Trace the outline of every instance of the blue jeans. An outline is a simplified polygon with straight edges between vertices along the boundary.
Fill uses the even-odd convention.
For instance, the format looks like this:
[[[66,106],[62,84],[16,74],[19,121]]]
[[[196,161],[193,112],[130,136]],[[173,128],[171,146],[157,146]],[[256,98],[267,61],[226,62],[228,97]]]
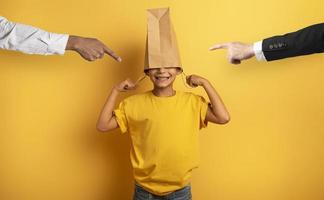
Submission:
[[[147,191],[141,187],[137,185],[135,185],[135,191],[134,195],[133,200],[192,200],[191,190],[191,186],[190,185],[183,188],[179,190],[177,190],[167,195],[163,196],[158,196],[151,193]]]

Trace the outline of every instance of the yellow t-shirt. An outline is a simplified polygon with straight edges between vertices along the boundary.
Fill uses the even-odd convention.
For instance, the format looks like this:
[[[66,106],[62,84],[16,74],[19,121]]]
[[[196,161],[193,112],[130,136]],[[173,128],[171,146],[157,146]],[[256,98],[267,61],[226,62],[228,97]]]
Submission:
[[[180,189],[189,184],[192,170],[198,167],[199,156],[198,141],[198,135],[199,129],[206,126],[205,120],[208,104],[203,97],[191,93],[183,92],[176,92],[175,96],[167,97],[157,97],[151,91],[145,93],[132,96],[127,98],[120,103],[119,108],[114,111],[115,116],[122,133],[129,132],[132,143],[130,155],[135,181],[141,186],[152,193],[159,195],[164,195],[176,190]]]

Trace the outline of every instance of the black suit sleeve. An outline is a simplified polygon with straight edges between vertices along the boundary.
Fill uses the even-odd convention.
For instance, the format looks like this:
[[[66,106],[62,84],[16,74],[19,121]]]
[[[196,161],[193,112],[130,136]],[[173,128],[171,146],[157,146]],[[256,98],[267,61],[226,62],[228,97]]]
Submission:
[[[324,52],[324,23],[321,23],[304,28],[295,32],[289,33],[279,36],[274,36],[263,40],[262,45],[262,50],[267,61],[282,59],[284,58],[310,54]]]

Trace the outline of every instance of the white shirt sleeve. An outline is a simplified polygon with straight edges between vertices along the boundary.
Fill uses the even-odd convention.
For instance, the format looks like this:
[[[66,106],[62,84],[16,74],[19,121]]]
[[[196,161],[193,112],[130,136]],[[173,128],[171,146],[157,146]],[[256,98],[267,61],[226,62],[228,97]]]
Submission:
[[[0,16],[0,49],[15,50],[23,52],[23,53],[32,54],[50,55],[55,54],[64,54],[68,39],[70,35],[64,34],[51,33],[38,28],[27,25],[25,25],[8,21],[6,18]]]
[[[267,61],[262,50],[262,41],[257,41],[259,42],[255,42],[253,45],[253,49],[257,60],[260,61]]]

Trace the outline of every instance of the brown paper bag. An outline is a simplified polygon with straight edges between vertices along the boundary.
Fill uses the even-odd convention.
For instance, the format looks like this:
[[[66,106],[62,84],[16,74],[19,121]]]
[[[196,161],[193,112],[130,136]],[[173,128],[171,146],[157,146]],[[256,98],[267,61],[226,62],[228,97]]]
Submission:
[[[145,61],[144,72],[151,68],[174,67],[178,67],[182,69],[178,48],[176,37],[171,21],[169,12],[169,8],[160,8],[156,9],[151,9],[147,10],[147,35],[146,46]]]

